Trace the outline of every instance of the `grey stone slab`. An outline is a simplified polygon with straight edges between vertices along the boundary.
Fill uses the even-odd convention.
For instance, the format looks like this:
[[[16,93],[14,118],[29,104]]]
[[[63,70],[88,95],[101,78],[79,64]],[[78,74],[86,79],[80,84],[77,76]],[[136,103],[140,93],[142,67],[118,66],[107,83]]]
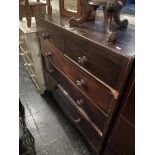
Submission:
[[[60,126],[59,121],[55,118],[57,117],[53,116],[48,112],[44,110],[42,111],[41,111],[33,115],[33,117],[35,121],[35,123],[36,123],[39,130],[39,132],[45,144],[48,144],[50,141],[59,137],[62,137],[64,135],[64,131],[62,127]]]
[[[27,117],[26,116],[25,121],[26,125],[29,130],[33,136],[36,135],[40,134],[39,133],[34,121],[31,115]]]
[[[38,112],[46,108],[48,108],[47,104],[41,99],[40,95],[35,93],[36,92],[30,92],[32,93],[23,94],[21,95],[21,99],[23,99],[27,105],[30,110],[30,113],[33,114]]]
[[[30,111],[27,105],[27,104],[22,105],[24,106],[25,110],[25,117],[27,117],[31,115]]]
[[[68,142],[71,146],[75,155],[89,155],[91,154],[89,150],[88,145],[78,130],[74,127],[70,125],[71,126],[66,126],[67,129],[65,131],[66,136],[68,140]]]
[[[71,146],[74,153],[74,155],[91,155],[91,154],[88,147],[86,142],[82,140],[84,139],[81,139],[81,135],[79,135],[79,138],[70,138],[71,136],[70,134],[68,137],[67,135],[67,140],[68,138],[69,143]]]
[[[46,155],[47,153],[47,151],[45,145],[44,145],[42,140],[40,136],[41,135],[34,135],[35,143],[35,150],[37,155]]]
[[[24,95],[20,95],[20,99],[23,106],[26,105],[27,105],[25,96]],[[25,108],[27,108],[26,106]]]
[[[67,137],[62,137],[58,139],[54,141],[53,141],[47,145],[47,150],[49,154],[50,155],[73,155],[73,151],[71,146],[69,144],[66,138]]]
[[[56,123],[56,117],[47,111],[45,110],[41,110],[43,111],[40,111],[34,114],[33,115],[34,120],[38,127],[40,127],[44,126],[48,124],[49,126],[53,126],[54,123]]]

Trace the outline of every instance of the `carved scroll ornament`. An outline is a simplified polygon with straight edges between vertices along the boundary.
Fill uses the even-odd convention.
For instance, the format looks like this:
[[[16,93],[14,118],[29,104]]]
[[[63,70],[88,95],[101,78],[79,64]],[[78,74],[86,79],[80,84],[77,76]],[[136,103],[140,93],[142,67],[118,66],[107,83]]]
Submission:
[[[70,20],[70,25],[75,26],[81,24],[87,20],[95,20],[96,11],[99,6],[103,6],[104,20],[104,26],[107,39],[108,42],[115,42],[117,38],[117,33],[111,31],[111,27],[112,19],[114,19],[114,21],[117,25],[125,27],[128,25],[128,19],[120,20],[120,14],[122,7],[126,4],[126,0],[80,0],[81,2],[82,10],[82,14],[80,18],[72,17]]]

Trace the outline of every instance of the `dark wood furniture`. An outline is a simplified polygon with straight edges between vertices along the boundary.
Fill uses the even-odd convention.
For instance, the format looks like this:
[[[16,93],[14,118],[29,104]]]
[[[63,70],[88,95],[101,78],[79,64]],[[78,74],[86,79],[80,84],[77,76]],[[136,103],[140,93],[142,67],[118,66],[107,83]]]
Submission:
[[[76,26],[74,25],[78,25],[86,21],[87,20],[91,19],[95,20],[96,11],[98,7],[102,6],[103,8],[104,17],[104,21],[105,33],[107,37],[107,42],[115,42],[117,38],[117,33],[112,31],[111,30],[112,19],[114,19],[115,23],[120,26],[125,27],[128,25],[128,19],[120,20],[120,13],[123,6],[125,5],[126,1],[127,0],[81,0],[82,12],[81,17],[78,18],[74,17],[70,20],[70,24]]]
[[[77,4],[77,11],[73,11],[70,9],[66,9],[65,6],[65,0],[59,0],[60,14],[60,15],[68,17],[76,17],[77,18],[81,16],[82,14],[82,8],[80,0],[75,0],[75,1]],[[70,3],[69,0],[67,0],[68,2],[69,3]]]
[[[125,93],[122,104],[120,109],[116,120],[113,127],[112,132],[109,137],[108,142],[106,146],[106,148],[104,152],[104,155],[120,155],[118,154],[125,155],[134,155],[135,153],[135,73],[134,68],[132,74],[132,75]]]
[[[89,22],[85,22],[79,27],[69,27],[69,19],[58,15],[59,14],[53,12],[51,18],[48,15],[36,17],[36,21],[38,30],[38,34],[40,42],[44,68],[47,89],[52,91],[53,95],[64,112],[75,126],[76,126],[83,135],[87,141],[93,154],[97,155],[101,154],[105,145],[113,123],[121,99],[133,65],[134,59],[134,27],[130,25],[128,29],[123,31],[121,29],[118,34],[120,39],[114,44],[107,44],[105,36],[103,38],[104,29],[102,20],[97,15],[96,24]]]
[[[34,17],[41,14],[45,14],[47,13],[46,11],[46,7],[47,5],[48,14],[50,15],[52,11],[52,9],[51,5],[50,0],[47,0],[47,3],[40,2],[40,0],[38,0],[35,2],[36,1],[32,2],[29,2],[29,0],[19,0],[19,18],[21,21],[23,17],[26,17],[27,22],[27,26],[30,27],[31,27],[31,17]]]

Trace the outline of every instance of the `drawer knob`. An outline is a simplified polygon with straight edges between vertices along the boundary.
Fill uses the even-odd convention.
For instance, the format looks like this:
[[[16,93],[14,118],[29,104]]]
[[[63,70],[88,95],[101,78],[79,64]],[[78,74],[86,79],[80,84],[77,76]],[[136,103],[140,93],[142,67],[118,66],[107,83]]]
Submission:
[[[44,33],[43,32],[42,37],[44,40],[49,38],[49,34],[48,33]]]
[[[54,69],[48,69],[49,74],[50,73],[54,73]]]
[[[81,119],[79,118],[75,120],[74,121],[75,124],[79,124],[81,121]]]
[[[76,102],[78,106],[80,106],[84,103],[83,99],[79,99],[81,100],[77,100]]]
[[[82,78],[79,82],[79,80],[76,81],[76,85],[81,87],[84,86],[85,86],[85,82]]]
[[[51,52],[46,52],[45,55],[48,56],[52,56]]]
[[[78,63],[82,65],[85,65],[87,62],[87,58],[84,56],[80,57],[78,57]]]

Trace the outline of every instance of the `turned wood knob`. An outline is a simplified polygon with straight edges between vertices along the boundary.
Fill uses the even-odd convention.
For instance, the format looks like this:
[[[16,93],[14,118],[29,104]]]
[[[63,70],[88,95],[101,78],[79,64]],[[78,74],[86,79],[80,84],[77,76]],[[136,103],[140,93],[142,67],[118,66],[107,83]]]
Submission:
[[[76,85],[81,87],[84,86],[85,86],[85,82],[82,78],[79,82],[79,80],[76,81]]]
[[[50,73],[54,73],[54,69],[48,69],[49,74]]]
[[[81,121],[81,119],[79,118],[75,120],[74,121],[75,124],[79,124]]]
[[[42,37],[44,40],[49,38],[49,34],[48,33],[44,33],[43,32]]]
[[[49,50],[49,52],[46,52],[45,55],[48,56],[52,56],[52,54]]]
[[[84,103],[83,99],[81,97],[81,99],[76,101],[77,105],[80,106]]]
[[[87,58],[84,56],[80,57],[78,57],[78,63],[82,65],[86,64],[87,62]]]

